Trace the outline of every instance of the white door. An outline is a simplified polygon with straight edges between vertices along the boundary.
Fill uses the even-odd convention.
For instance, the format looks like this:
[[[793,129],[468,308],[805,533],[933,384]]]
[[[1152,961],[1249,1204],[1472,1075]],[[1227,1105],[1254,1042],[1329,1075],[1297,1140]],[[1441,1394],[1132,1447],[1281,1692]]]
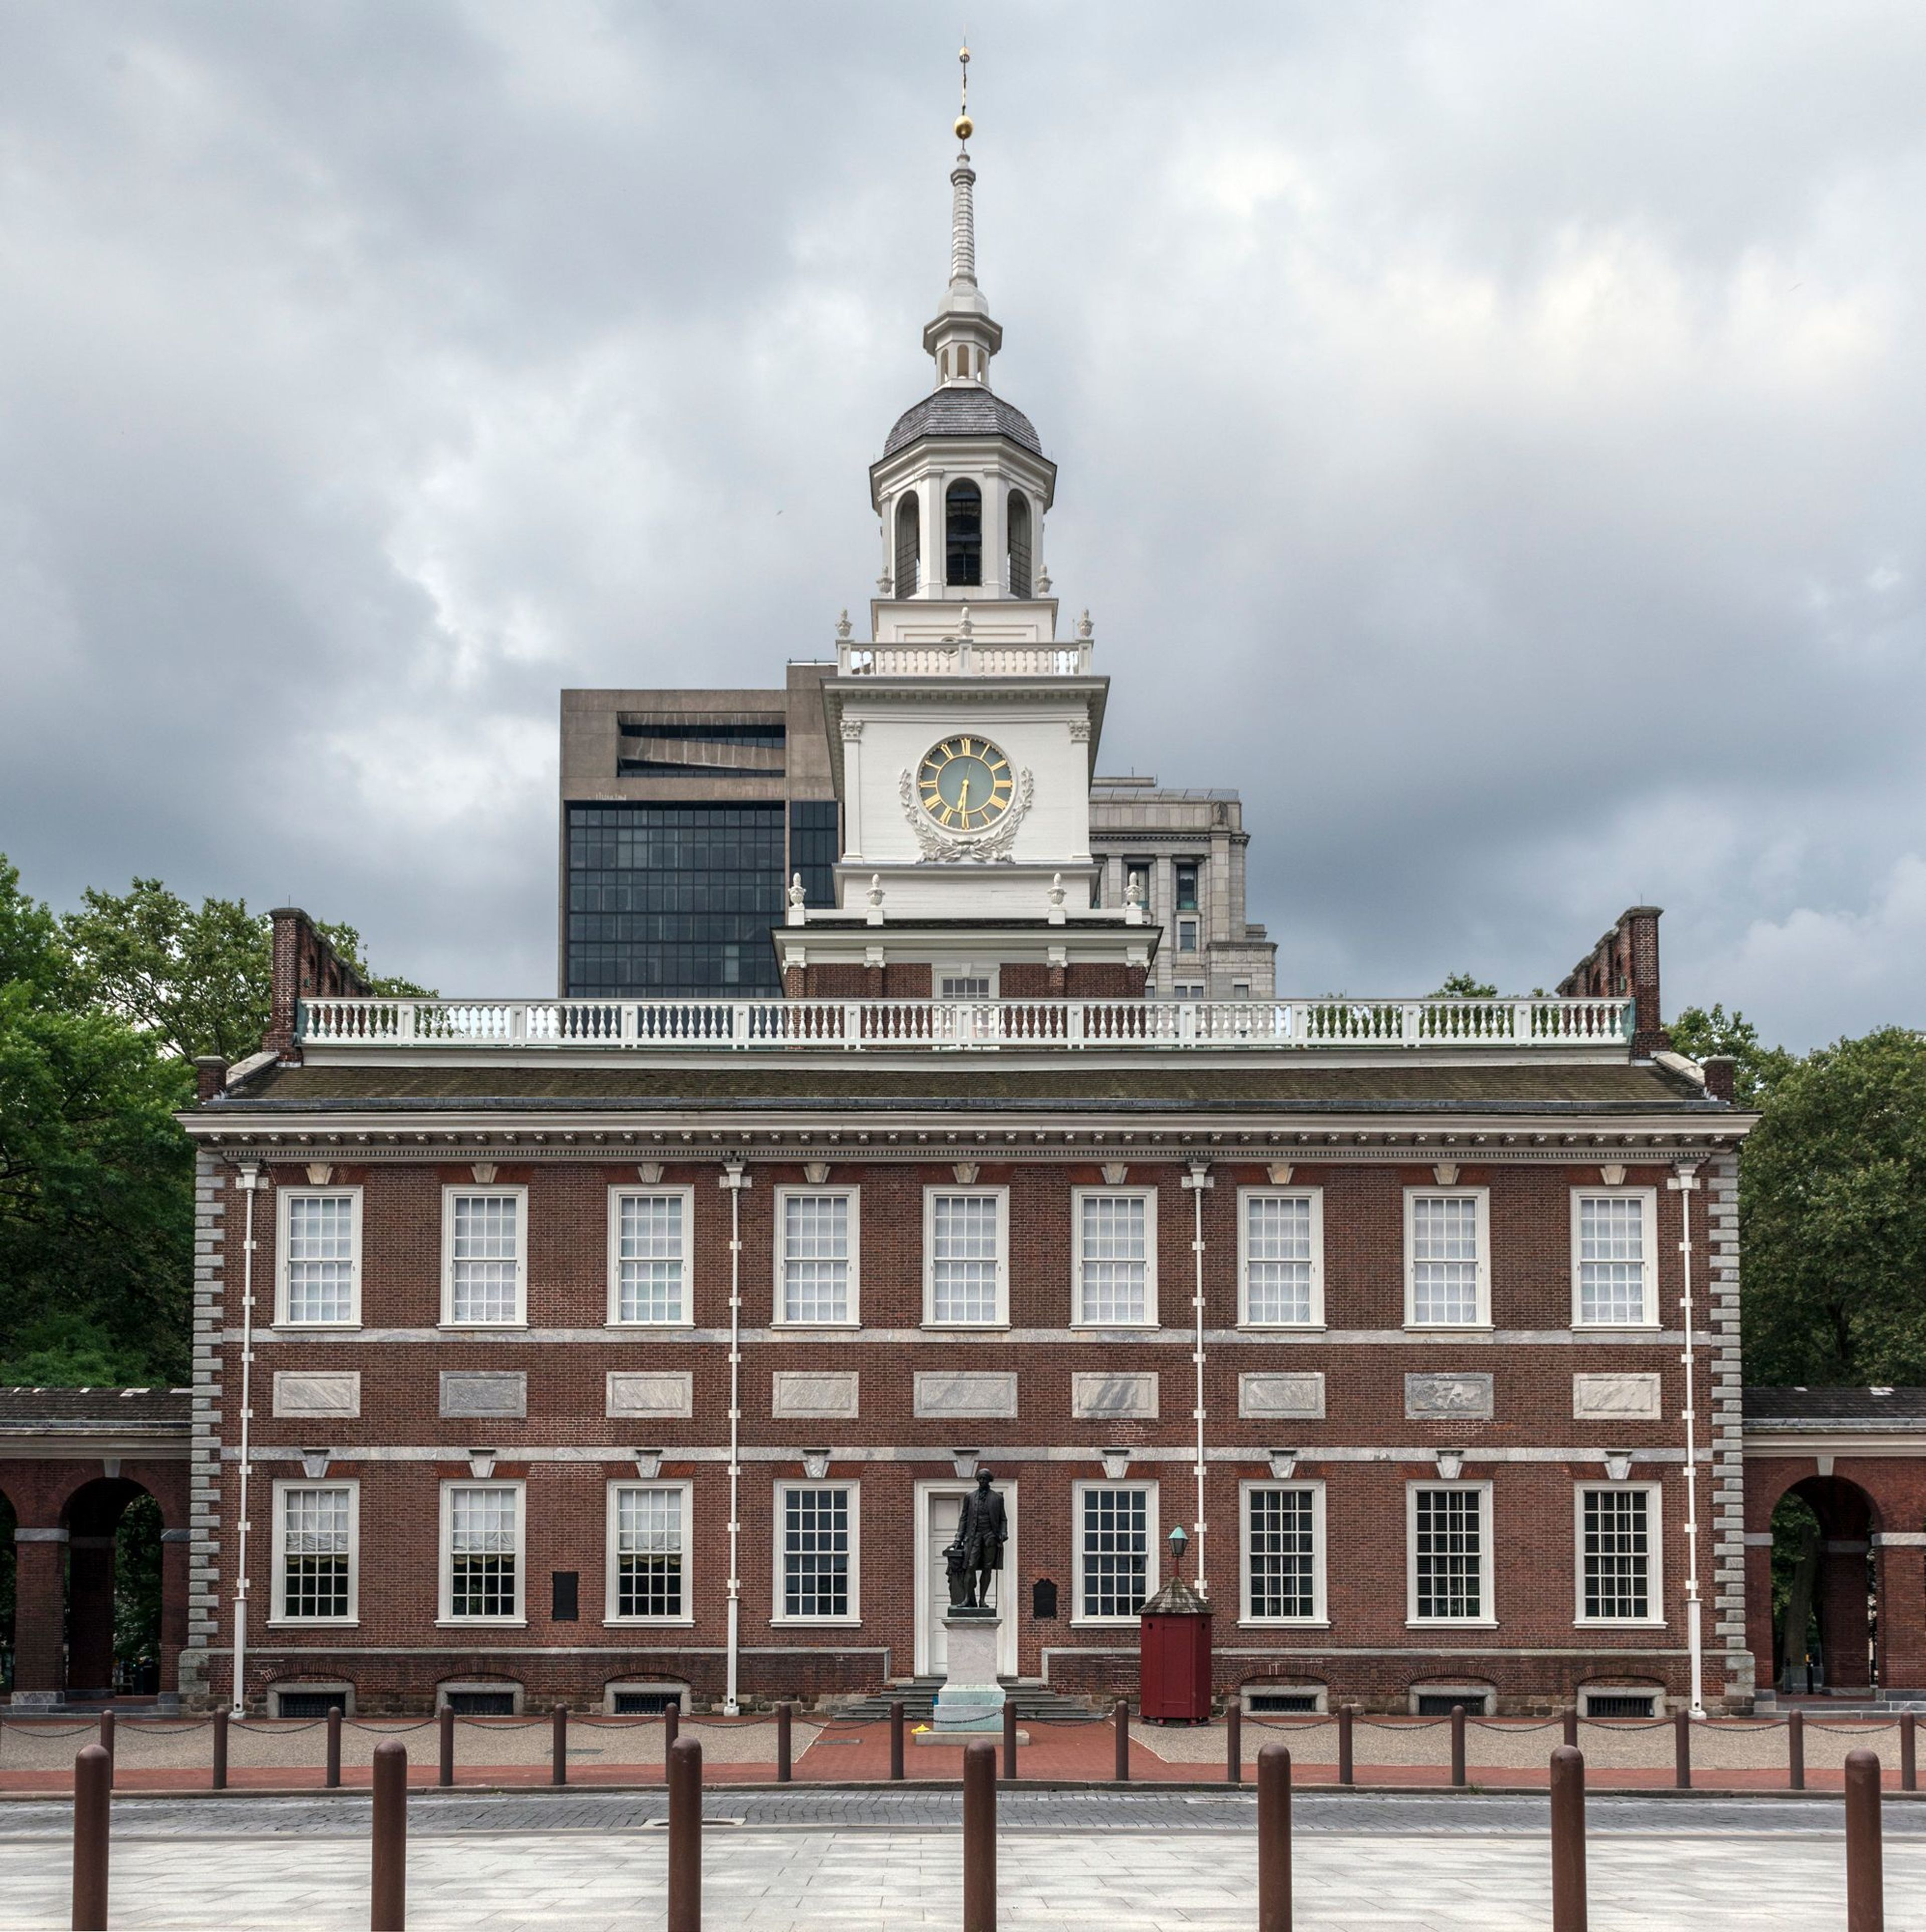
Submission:
[[[928,1632],[928,1674],[941,1676],[946,1672],[948,1631],[942,1619],[950,1605],[947,1566],[944,1553],[954,1540],[962,1500],[961,1495],[932,1494],[928,1499],[926,1552],[925,1613]]]
[[[917,1547],[919,1584],[916,1668],[920,1675],[941,1676],[947,1672],[947,1633],[942,1620],[950,1602],[945,1551],[954,1540],[962,1502],[974,1485],[960,1481],[918,1484],[917,1491],[920,1534]],[[1012,1677],[1016,1672],[1016,1620],[1007,1608],[1008,1594],[1016,1588],[1018,1515],[1016,1484],[997,1484],[1004,1501],[1010,1534],[1004,1550],[1004,1569],[992,1574],[992,1592],[999,1621],[999,1672]]]

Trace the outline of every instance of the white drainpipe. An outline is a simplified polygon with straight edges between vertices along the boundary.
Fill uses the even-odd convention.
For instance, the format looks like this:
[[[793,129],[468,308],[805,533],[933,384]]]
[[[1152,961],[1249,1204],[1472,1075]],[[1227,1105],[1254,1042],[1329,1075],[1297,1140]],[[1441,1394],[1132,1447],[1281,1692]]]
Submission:
[[[236,1183],[246,1197],[243,1244],[244,1270],[238,1520],[236,1542],[237,1584],[234,1607],[232,1712],[236,1716],[244,1715],[244,1677],[248,1630],[250,1454],[251,1414],[252,1312],[254,1304],[252,1288],[255,1195],[261,1181],[258,1165],[250,1162],[240,1166]]]
[[[740,1526],[740,1450],[741,1335],[740,1201],[741,1190],[751,1184],[740,1161],[728,1162],[719,1184],[729,1191],[731,1215],[730,1254],[729,1442],[728,1471],[729,1486],[726,1684],[724,1713],[738,1714],[738,1665],[740,1645],[740,1582],[739,1560]]]
[[[1182,1185],[1193,1195],[1193,1228],[1195,1346],[1194,1348],[1196,1453],[1196,1515],[1193,1532],[1197,1553],[1193,1585],[1199,1597],[1208,1595],[1205,1560],[1207,1526],[1205,1503],[1205,1376],[1204,1263],[1205,1245],[1203,1234],[1202,1207],[1204,1192],[1214,1186],[1205,1162],[1194,1161]]]
[[[1690,1681],[1690,1715],[1696,1719],[1706,1717],[1702,1695],[1702,1605],[1700,1594],[1698,1524],[1696,1520],[1696,1401],[1694,1318],[1691,1278],[1690,1193],[1699,1187],[1695,1162],[1681,1162],[1666,1185],[1681,1196],[1682,1283],[1682,1308],[1685,1342],[1682,1360],[1685,1372],[1685,1400],[1682,1418],[1684,1427],[1687,1563],[1686,1600]]]

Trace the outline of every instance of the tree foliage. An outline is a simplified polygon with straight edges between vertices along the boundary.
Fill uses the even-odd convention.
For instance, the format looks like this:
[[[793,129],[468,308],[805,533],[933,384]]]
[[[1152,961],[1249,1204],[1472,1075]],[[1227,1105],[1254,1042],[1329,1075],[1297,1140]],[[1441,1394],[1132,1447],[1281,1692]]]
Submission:
[[[1431,998],[1472,999],[1490,999],[1497,998],[1497,988],[1494,983],[1483,982],[1470,973],[1460,971],[1449,975]]]
[[[1926,1034],[1892,1027],[1823,1048],[1777,1072],[1763,1090],[1761,1120],[1748,1138],[1741,1160],[1741,1234],[1746,1370],[1749,1380],[1768,1384],[1926,1384]]]
[[[1735,1060],[1735,1096],[1738,1104],[1750,1108],[1761,1105],[1780,1078],[1797,1064],[1797,1058],[1781,1048],[1766,1046],[1760,1040],[1756,1028],[1737,1010],[1728,1016],[1721,1004],[1715,1004],[1709,1010],[1696,1006],[1684,1008],[1667,1027],[1676,1052],[1698,1062],[1717,1054]]]

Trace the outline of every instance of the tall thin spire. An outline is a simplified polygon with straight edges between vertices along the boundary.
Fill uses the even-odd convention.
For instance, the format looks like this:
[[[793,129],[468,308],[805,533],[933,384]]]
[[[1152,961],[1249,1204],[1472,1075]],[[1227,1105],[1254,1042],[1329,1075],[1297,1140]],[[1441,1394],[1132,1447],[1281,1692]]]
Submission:
[[[962,146],[951,178],[953,189],[951,283],[976,286],[973,188],[976,179],[966,144],[974,128],[968,108],[968,70],[970,54],[967,44],[958,52],[962,76],[961,106],[953,128]]]
[[[953,130],[961,145],[952,172],[952,201],[950,272],[948,286],[935,318],[924,330],[925,347],[934,357],[939,386],[962,383],[987,386],[988,362],[1000,344],[1001,329],[991,320],[976,274],[974,192],[976,176],[966,144],[974,130],[968,104],[969,50],[966,44],[958,56],[962,71],[962,99]]]

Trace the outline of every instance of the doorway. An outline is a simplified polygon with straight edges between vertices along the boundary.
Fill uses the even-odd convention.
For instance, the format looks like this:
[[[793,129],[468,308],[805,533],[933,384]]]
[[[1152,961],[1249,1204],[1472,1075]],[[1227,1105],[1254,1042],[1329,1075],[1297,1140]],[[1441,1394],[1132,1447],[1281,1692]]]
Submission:
[[[953,1540],[962,1500],[976,1486],[970,1480],[950,1480],[921,1481],[916,1485],[916,1586],[917,1609],[914,1670],[918,1676],[941,1676],[947,1671],[946,1633],[942,1618],[949,1606],[947,1574],[943,1552]],[[1017,1485],[996,1484],[1004,1502],[1010,1534],[1004,1550],[1004,1568],[994,1576],[993,1590],[998,1614],[998,1672],[1004,1677],[1015,1677],[1017,1670],[1016,1618],[1012,1607],[1016,1586],[1019,1525]]]

